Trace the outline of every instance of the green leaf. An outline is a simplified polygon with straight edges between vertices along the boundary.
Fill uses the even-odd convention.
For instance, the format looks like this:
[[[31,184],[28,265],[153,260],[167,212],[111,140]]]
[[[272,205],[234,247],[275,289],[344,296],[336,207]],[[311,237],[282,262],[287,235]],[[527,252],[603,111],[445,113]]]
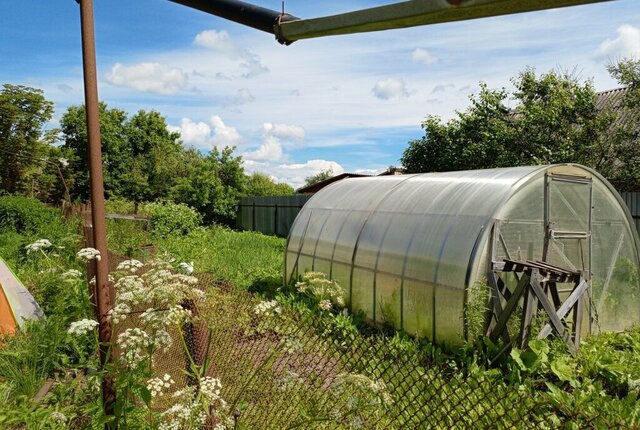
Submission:
[[[551,362],[551,369],[554,374],[562,381],[567,382],[575,380],[575,374],[574,370],[568,362],[566,358],[559,358]]]
[[[140,389],[140,396],[142,399],[146,404],[150,404],[152,398],[150,390],[145,386],[141,386]]]

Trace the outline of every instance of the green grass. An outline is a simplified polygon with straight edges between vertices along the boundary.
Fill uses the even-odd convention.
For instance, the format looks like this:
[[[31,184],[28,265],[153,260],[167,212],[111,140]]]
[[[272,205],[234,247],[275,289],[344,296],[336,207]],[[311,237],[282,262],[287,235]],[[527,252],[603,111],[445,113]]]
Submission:
[[[241,289],[261,289],[270,284],[281,284],[285,243],[284,239],[253,232],[237,232],[221,227],[216,226],[197,230],[186,236],[177,236],[166,238],[160,238],[155,242],[159,251],[165,251],[176,258],[189,262],[193,260],[196,272],[210,272],[215,277],[229,282]]]

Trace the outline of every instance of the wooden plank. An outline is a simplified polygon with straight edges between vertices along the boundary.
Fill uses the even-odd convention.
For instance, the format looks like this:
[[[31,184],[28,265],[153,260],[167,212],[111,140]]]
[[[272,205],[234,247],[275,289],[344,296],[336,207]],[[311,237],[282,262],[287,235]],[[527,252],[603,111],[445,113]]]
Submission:
[[[576,348],[568,333],[565,329],[561,320],[552,304],[550,303],[541,286],[537,278],[535,271],[532,275],[530,284],[533,292],[536,294],[544,309],[549,317],[551,324],[571,350],[573,352],[575,352]]]
[[[558,308],[560,307],[562,303],[560,299],[559,294],[556,283],[552,282],[551,282],[547,285],[549,285],[549,291],[553,301],[554,307]]]
[[[33,399],[36,403],[42,400],[49,392],[53,386],[55,382],[55,380],[51,379],[47,379],[35,395]]]
[[[505,330],[508,321],[525,289],[529,285],[530,275],[526,273],[521,279],[504,309],[490,337],[492,341],[497,340],[497,337],[502,335],[502,331]]]
[[[488,336],[492,333],[497,322],[503,313],[502,304],[500,298],[501,293],[499,289],[500,284],[504,285],[504,284],[498,275],[493,272],[489,278],[491,293],[491,299],[493,306],[493,316],[487,325],[486,335]],[[510,336],[506,330],[502,330],[500,334],[505,344],[510,344],[511,342]]]
[[[582,322],[583,314],[583,299],[584,298],[580,297],[577,302],[573,309],[573,338],[574,342],[577,347],[580,345],[581,331]]]
[[[538,301],[536,296],[530,289],[525,296],[524,306],[524,312],[523,317],[521,321],[520,333],[518,341],[520,348],[524,348],[527,346],[531,328],[531,324],[535,316],[538,306]]]
[[[555,313],[560,318],[564,318],[581,296],[587,291],[589,284],[583,279],[580,283],[569,296],[561,306]],[[540,332],[538,336],[538,339],[546,338],[550,334],[552,329],[550,324],[546,324]]]

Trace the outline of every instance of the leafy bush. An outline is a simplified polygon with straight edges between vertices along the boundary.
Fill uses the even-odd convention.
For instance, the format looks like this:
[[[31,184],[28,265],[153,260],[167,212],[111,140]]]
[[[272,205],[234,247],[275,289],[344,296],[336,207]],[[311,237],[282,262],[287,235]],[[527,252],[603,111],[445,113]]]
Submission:
[[[201,220],[200,214],[190,207],[184,204],[178,204],[170,202],[152,203],[147,208],[151,218],[151,227],[154,233],[160,236],[185,235],[197,228],[200,224]]]
[[[38,200],[18,195],[0,196],[0,231],[14,231],[20,233],[33,233],[54,228],[61,229],[63,222],[57,210],[49,208]]]

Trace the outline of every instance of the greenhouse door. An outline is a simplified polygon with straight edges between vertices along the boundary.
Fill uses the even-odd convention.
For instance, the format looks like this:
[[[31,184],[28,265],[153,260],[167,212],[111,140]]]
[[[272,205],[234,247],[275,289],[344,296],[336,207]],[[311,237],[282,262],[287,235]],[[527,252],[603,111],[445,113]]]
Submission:
[[[590,279],[591,231],[592,183],[591,178],[575,176],[552,174],[547,174],[545,185],[545,241],[543,251],[543,260],[550,264],[574,271],[582,271],[586,279]]]

